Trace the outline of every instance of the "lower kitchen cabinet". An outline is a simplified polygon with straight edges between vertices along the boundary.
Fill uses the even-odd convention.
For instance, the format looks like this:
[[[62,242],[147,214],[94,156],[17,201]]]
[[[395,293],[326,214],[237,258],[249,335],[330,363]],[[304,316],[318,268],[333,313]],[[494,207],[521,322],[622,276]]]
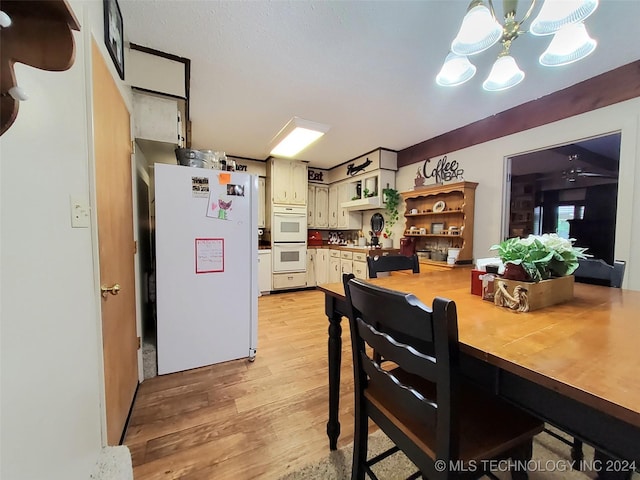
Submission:
[[[365,280],[368,278],[367,255],[366,253],[362,253],[354,252],[353,255],[353,272],[356,277],[357,278]]]
[[[325,248],[316,248],[315,265],[315,274],[316,284],[319,285],[329,283],[329,249]]]
[[[342,281],[341,272],[341,267],[340,250],[330,250],[329,265],[329,283],[336,283]]]
[[[317,250],[314,248],[307,248],[307,257],[306,280],[306,287],[315,287],[317,283],[316,282],[316,260]]]
[[[262,293],[269,293],[272,289],[271,259],[271,250],[258,250],[258,281],[259,291]]]
[[[340,251],[340,264],[341,278],[342,274],[346,274],[353,273],[353,253],[350,251]]]

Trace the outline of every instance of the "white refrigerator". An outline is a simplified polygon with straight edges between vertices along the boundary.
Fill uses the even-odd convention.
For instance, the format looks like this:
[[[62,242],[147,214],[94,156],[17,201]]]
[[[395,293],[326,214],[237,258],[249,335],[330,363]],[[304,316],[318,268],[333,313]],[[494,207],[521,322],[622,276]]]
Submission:
[[[165,374],[186,370],[240,358],[254,359],[257,345],[258,252],[257,201],[258,176],[238,172],[227,172],[208,169],[156,163],[154,167],[155,177],[155,214],[157,333],[158,374]]]

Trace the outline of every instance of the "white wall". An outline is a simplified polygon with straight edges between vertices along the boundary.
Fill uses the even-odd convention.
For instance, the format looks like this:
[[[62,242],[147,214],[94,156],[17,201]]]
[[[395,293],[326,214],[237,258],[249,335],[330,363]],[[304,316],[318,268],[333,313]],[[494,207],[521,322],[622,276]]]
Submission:
[[[102,26],[102,2],[84,2],[72,0],[71,4],[82,27],[82,32],[75,32],[76,58],[71,70],[63,72],[48,72],[17,64],[15,70],[17,81],[29,94],[29,100],[21,104],[16,122],[0,139],[0,224],[1,232],[0,273],[1,379],[0,478],[15,480],[27,479],[68,480],[89,479],[103,444],[102,359],[99,308],[94,269],[95,242],[91,229],[72,229],[70,221],[70,195],[79,196],[89,202],[92,198],[92,147],[89,140],[87,101],[90,90],[86,77],[90,32],[94,34],[109,65],[111,61],[104,49]]]
[[[640,291],[640,249],[631,247],[640,241],[640,167],[640,112],[640,97],[580,115],[447,154],[448,160],[456,160],[464,170],[464,179],[479,183],[476,193],[474,228],[474,258],[493,256],[488,248],[502,240],[503,199],[505,192],[505,158],[515,155],[618,131],[622,131],[619,179],[618,206],[616,222],[616,237],[615,258],[627,261],[623,287]],[[410,190],[418,168],[422,163],[402,167],[397,173],[396,188],[400,191]],[[405,224],[401,221],[397,226],[396,235],[401,235]]]

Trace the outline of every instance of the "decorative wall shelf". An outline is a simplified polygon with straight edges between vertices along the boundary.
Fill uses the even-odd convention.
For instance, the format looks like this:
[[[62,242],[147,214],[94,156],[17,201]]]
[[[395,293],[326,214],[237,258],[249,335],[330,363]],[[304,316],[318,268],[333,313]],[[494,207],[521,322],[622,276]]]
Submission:
[[[473,259],[473,226],[475,199],[475,190],[478,184],[471,182],[459,182],[443,185],[435,185],[401,193],[406,205],[405,222],[405,237],[416,237],[416,250],[439,250],[446,254],[447,248],[460,248],[456,264],[471,264]],[[433,212],[435,204],[443,205],[439,202],[444,202],[444,210],[440,212]],[[433,234],[432,229],[435,223],[443,232]],[[448,230],[452,227],[458,229],[454,234]],[[439,265],[446,265],[446,262],[435,262]],[[415,209],[420,213],[408,213]],[[418,233],[422,229],[427,233]]]
[[[2,0],[1,8],[11,19],[11,25],[0,29],[1,58],[0,71],[1,116],[0,121],[0,136],[13,124],[18,115],[19,102],[8,92],[17,85],[13,64],[20,63],[44,70],[55,71],[65,71],[73,65],[75,58],[75,44],[72,30],[80,30],[80,25],[66,1],[62,0]]]

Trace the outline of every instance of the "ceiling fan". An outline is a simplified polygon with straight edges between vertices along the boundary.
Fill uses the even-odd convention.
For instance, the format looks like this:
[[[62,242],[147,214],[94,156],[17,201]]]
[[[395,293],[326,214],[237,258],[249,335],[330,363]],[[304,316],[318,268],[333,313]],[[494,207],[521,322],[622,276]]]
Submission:
[[[562,177],[568,182],[572,183],[576,181],[578,177],[593,177],[600,178],[617,179],[617,175],[612,175],[612,174],[592,172],[586,171],[581,168],[577,167],[566,170],[562,172]]]

